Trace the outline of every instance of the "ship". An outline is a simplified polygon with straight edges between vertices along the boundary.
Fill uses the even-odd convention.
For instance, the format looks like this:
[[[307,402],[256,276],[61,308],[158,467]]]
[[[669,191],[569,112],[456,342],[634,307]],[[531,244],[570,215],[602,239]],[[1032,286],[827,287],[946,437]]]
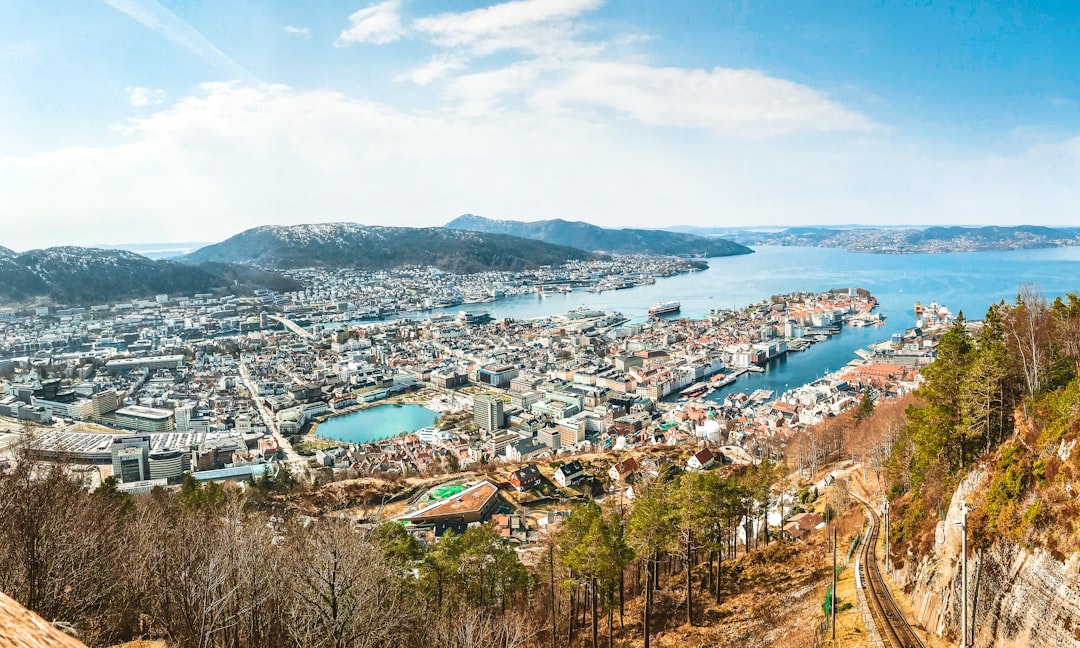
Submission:
[[[679,312],[681,308],[681,303],[677,301],[662,301],[655,304],[648,310],[648,315],[659,315],[669,313]]]
[[[914,312],[916,319],[922,316],[924,312],[924,308],[920,301],[915,301],[914,306]]]

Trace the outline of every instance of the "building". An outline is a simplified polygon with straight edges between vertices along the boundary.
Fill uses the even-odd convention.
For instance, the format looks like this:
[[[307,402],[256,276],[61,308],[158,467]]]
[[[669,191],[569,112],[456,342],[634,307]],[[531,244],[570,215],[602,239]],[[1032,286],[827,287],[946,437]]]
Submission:
[[[114,389],[109,389],[92,395],[91,399],[91,410],[93,416],[102,416],[117,411],[123,403],[123,397]]]
[[[521,439],[506,446],[505,453],[506,458],[511,461],[527,461],[552,451],[545,445],[532,438],[525,439]]]
[[[793,540],[800,540],[806,537],[811,531],[819,526],[823,521],[822,516],[816,513],[810,512],[797,514],[791,517],[788,522],[783,528],[783,532],[786,537]]]
[[[116,424],[121,427],[142,432],[172,432],[175,428],[174,415],[172,411],[134,405],[116,410],[114,415]]]
[[[526,491],[540,484],[542,477],[535,465],[529,464],[513,472],[508,481],[520,492]]]
[[[477,426],[489,431],[497,430],[503,427],[503,402],[497,396],[489,394],[480,394],[474,397],[473,418],[474,422]]]
[[[608,471],[608,475],[612,481],[616,483],[628,481],[638,472],[639,466],[635,458],[630,457],[613,465]]]
[[[564,487],[569,487],[581,481],[585,476],[584,468],[578,459],[559,466],[555,471],[554,476],[555,481]]]
[[[178,483],[183,476],[185,453],[179,450],[150,452],[148,456],[149,480],[163,480],[169,483]]]
[[[111,360],[106,363],[105,367],[108,372],[113,374],[120,373],[136,369],[146,369],[152,371],[162,369],[173,369],[182,368],[184,363],[184,355],[169,355],[167,356],[156,356],[152,357],[119,359]]]
[[[174,409],[174,416],[176,431],[181,432],[185,432],[189,431],[194,406],[189,403],[184,403]]]
[[[687,462],[687,468],[691,470],[703,470],[712,467],[716,461],[716,456],[709,448],[704,448],[691,457]]]
[[[453,523],[465,524],[484,521],[498,506],[499,500],[497,487],[489,481],[482,481],[453,496],[447,498],[399,518],[412,524]]]
[[[537,440],[551,449],[556,452],[561,446],[561,432],[557,427],[551,426],[547,426],[540,429],[537,433]]]
[[[151,444],[151,438],[147,435],[114,437],[110,446],[110,452],[114,477],[123,482],[144,481],[150,479],[149,455]]]

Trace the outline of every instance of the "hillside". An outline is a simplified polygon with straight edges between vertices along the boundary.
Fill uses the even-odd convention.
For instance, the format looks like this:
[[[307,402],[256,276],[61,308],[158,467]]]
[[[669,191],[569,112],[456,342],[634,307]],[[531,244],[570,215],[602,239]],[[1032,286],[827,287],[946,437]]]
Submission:
[[[4,246],[0,246],[0,258],[9,257],[13,257],[17,254],[12,250]]]
[[[492,270],[518,270],[593,258],[591,254],[578,249],[519,238],[502,234],[484,234],[441,228],[418,228],[365,226],[353,223],[327,223],[290,226],[262,226],[247,230],[222,242],[203,248],[181,258],[188,263],[214,262],[251,264],[265,267],[290,268],[316,266],[344,266],[368,269],[383,269],[406,265],[431,265],[447,272],[468,273]]]
[[[155,261],[131,252],[77,247],[57,247],[30,251],[11,257],[0,256],[0,303],[39,301],[77,305],[135,297],[149,297],[159,293],[184,294],[207,292],[226,287],[235,290],[247,285],[289,289],[293,282],[251,269],[241,269],[218,265],[195,267],[170,261]]]
[[[717,257],[752,253],[752,249],[725,239],[706,237],[671,231],[641,229],[609,229],[578,221],[568,221],[559,219],[529,222],[498,220],[467,214],[450,221],[445,227],[457,230],[505,234],[592,251],[629,254],[653,254],[687,256]]]
[[[1068,246],[1080,243],[1080,232],[1073,228],[1053,228],[1038,226],[1023,225],[1006,227],[998,226],[975,227],[941,226],[922,228],[831,227],[793,227],[768,231],[699,229],[700,233],[721,234],[738,242],[753,245],[772,245],[840,248],[858,252],[901,253],[933,253],[967,251],[1008,250]],[[684,231],[693,229],[680,226],[675,230]]]

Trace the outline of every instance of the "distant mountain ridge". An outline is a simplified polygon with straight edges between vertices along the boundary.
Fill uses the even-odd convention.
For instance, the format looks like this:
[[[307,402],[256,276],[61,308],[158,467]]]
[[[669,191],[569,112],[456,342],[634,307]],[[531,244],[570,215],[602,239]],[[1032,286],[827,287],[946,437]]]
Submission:
[[[505,234],[593,251],[599,251],[611,253],[717,257],[753,253],[751,249],[743,245],[723,239],[670,231],[626,228],[616,229],[605,228],[579,221],[569,221],[558,219],[527,222],[489,219],[481,216],[466,214],[454,219],[444,226],[450,229]]]
[[[32,250],[12,256],[0,255],[0,302],[11,303],[43,301],[73,305],[82,305],[136,297],[150,297],[156,294],[190,294],[224,288],[235,289],[241,284],[294,290],[294,282],[263,273],[217,265],[193,266],[172,261],[152,260],[132,252],[70,246]]]
[[[774,245],[843,248],[849,251],[880,253],[938,253],[968,251],[1012,250],[1080,245],[1080,229],[1022,225],[1018,226],[984,226],[980,227],[944,226],[892,228],[878,227],[820,227],[808,226],[761,229],[705,228],[694,230],[703,233],[718,234],[747,245]],[[695,228],[677,227],[681,231]]]
[[[354,223],[323,223],[291,226],[262,226],[246,230],[222,242],[202,248],[181,258],[188,263],[212,262],[252,264],[265,267],[290,268],[317,266],[336,266],[369,269],[385,269],[405,265],[430,265],[447,272],[470,273],[491,270],[521,270],[593,258],[593,254],[576,248],[549,244],[496,233],[481,233],[443,228],[422,228],[367,226]]]
[[[0,246],[0,257],[13,257],[17,254],[12,250],[4,246]]]

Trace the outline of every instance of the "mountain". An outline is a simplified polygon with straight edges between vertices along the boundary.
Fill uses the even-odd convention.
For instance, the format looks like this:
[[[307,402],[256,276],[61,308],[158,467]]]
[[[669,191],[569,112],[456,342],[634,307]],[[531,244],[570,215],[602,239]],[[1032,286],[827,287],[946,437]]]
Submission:
[[[791,227],[780,229],[743,229],[730,231],[725,235],[736,241],[750,245],[770,245],[842,248],[854,252],[889,253],[936,253],[1027,249],[1068,246],[1080,244],[1080,231],[1074,228],[1052,228],[1040,226],[1023,225],[973,227],[951,226],[915,227]]]
[[[638,229],[609,229],[578,221],[568,221],[559,219],[529,222],[495,220],[467,213],[447,223],[446,228],[488,233],[500,233],[593,251],[632,254],[653,254],[716,257],[752,253],[751,249],[728,240],[670,231]]]
[[[29,300],[42,300],[67,304],[82,304],[134,297],[147,297],[162,293],[189,294],[228,287],[232,290],[243,289],[242,284],[289,289],[293,288],[293,282],[285,280],[289,285],[273,286],[283,280],[257,271],[210,265],[195,267],[177,262],[152,260],[132,252],[68,246],[34,250],[10,257],[0,255],[0,302],[21,302]]]
[[[353,223],[326,223],[289,226],[262,226],[247,230],[224,241],[198,250],[181,258],[188,263],[214,262],[251,264],[264,267],[289,268],[316,266],[344,266],[368,269],[383,269],[406,265],[431,265],[447,272],[468,273],[491,270],[518,270],[593,258],[591,254],[581,250],[501,234],[468,232],[453,229],[365,226]]]
[[[13,257],[17,254],[12,250],[3,246],[0,246],[0,258],[7,257]]]

